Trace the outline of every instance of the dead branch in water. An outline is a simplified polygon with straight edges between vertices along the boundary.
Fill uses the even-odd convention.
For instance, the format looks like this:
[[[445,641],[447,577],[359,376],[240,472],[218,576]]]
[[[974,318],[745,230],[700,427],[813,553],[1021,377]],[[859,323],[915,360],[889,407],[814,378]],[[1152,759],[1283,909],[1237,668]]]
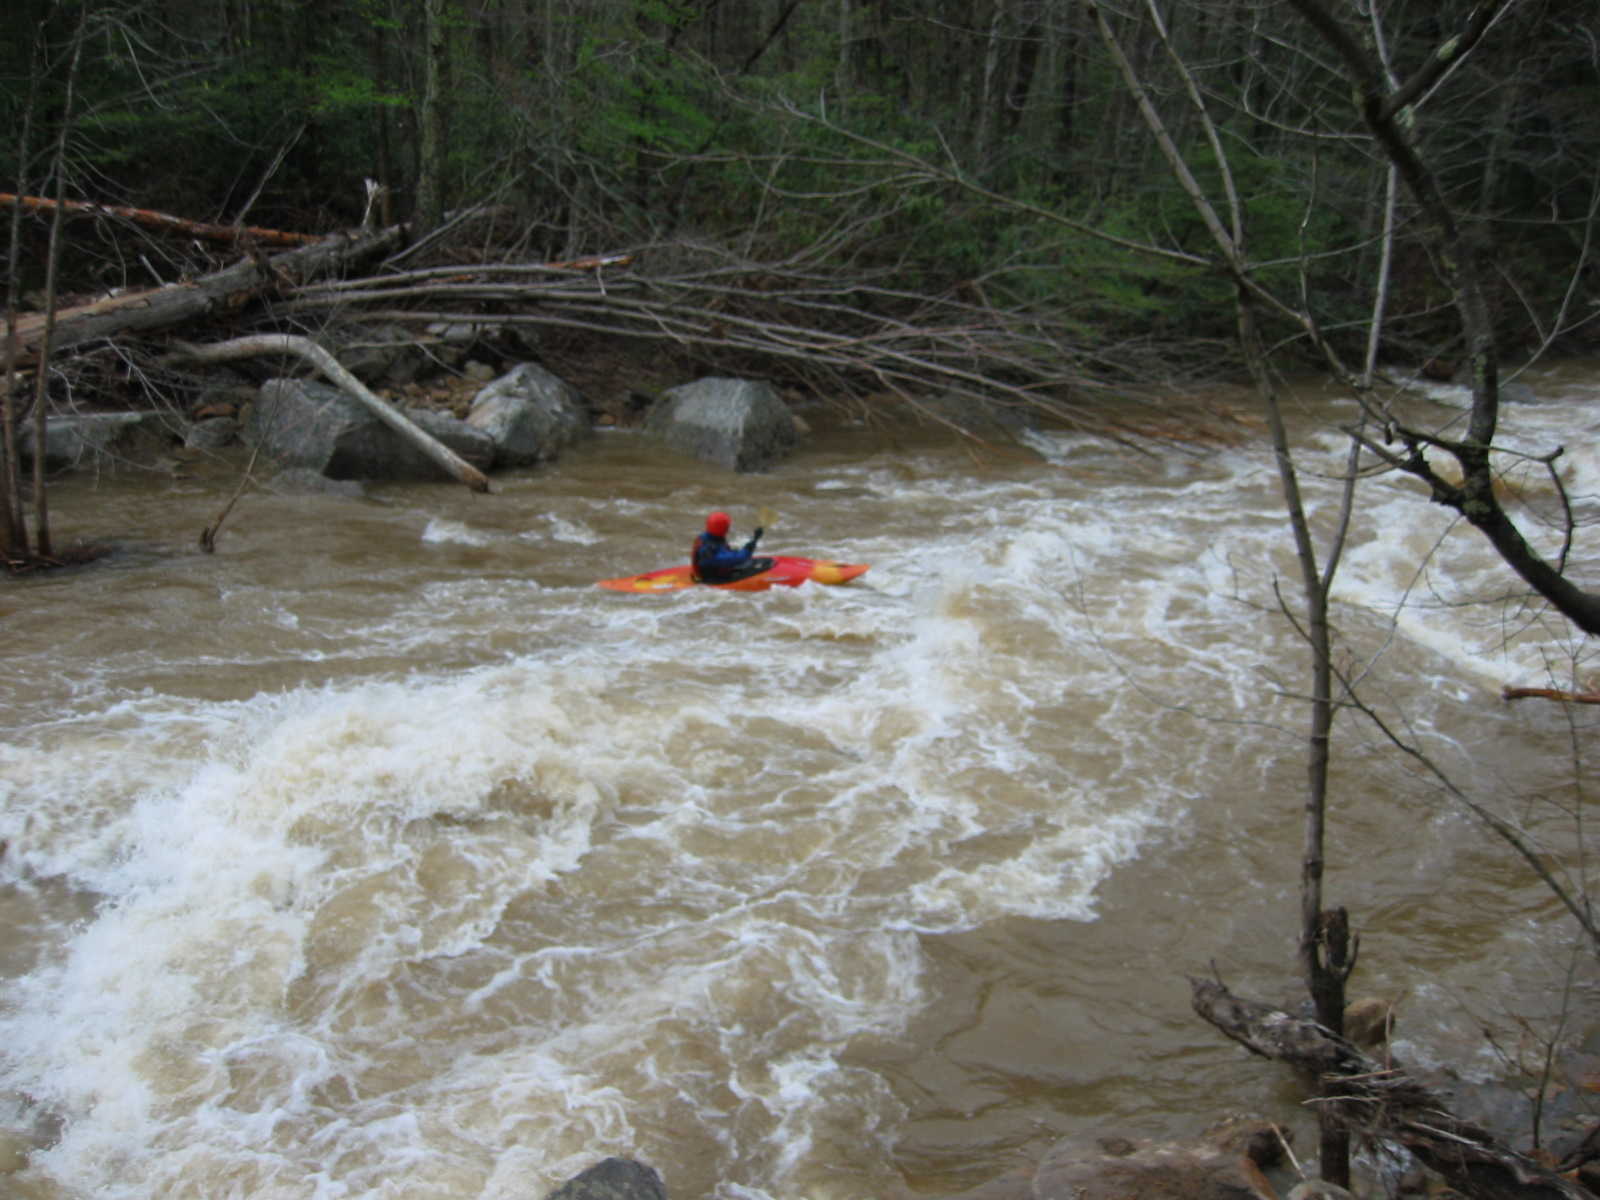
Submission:
[[[1411,1077],[1405,1070],[1379,1063],[1313,1021],[1297,1018],[1275,1007],[1236,996],[1217,981],[1191,978],[1192,1006],[1201,1017],[1253,1053],[1336,1082],[1340,1103],[1338,1110],[1359,1134],[1403,1146],[1465,1196],[1486,1200],[1593,1200],[1592,1193],[1501,1143],[1487,1131],[1450,1113],[1445,1101]]]
[[[214,553],[216,539],[222,524],[246,489],[252,481],[252,473],[259,454],[259,446],[252,453],[242,475],[238,486],[230,498],[209,524],[204,527],[199,537],[199,545],[206,554]]]
[[[1600,692],[1575,692],[1552,688],[1514,687],[1509,685],[1502,688],[1502,699],[1509,701],[1524,698],[1541,698],[1568,703],[1587,704],[1600,704]]]

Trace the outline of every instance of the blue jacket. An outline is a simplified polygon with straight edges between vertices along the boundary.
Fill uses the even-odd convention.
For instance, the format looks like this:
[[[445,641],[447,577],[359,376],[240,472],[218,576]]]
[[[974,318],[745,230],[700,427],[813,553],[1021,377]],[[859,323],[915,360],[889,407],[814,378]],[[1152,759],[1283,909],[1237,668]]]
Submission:
[[[741,568],[750,563],[759,536],[759,532],[741,547],[730,546],[724,537],[703,531],[695,540],[692,555],[693,574],[696,579],[706,582],[723,582],[739,577]]]

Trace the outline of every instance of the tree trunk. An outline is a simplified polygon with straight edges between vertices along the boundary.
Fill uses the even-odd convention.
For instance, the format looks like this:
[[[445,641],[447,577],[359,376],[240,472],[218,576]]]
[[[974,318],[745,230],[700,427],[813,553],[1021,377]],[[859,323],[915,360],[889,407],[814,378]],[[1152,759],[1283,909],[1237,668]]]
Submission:
[[[152,210],[106,205],[91,202],[62,200],[0,192],[0,208],[13,207],[32,212],[53,212],[60,210],[73,215],[105,216],[129,221],[150,228],[208,240],[232,242],[253,242],[260,245],[279,247],[310,245],[321,241],[323,235],[307,234],[261,228],[199,222]]]
[[[419,133],[419,156],[416,186],[414,225],[417,236],[422,237],[436,229],[443,220],[443,184],[445,140],[442,79],[447,42],[444,24],[444,0],[425,0],[423,7],[423,86],[418,115]]]
[[[22,559],[28,554],[29,544],[22,503],[20,451],[15,400],[18,384],[17,370],[20,353],[17,310],[21,287],[22,212],[14,207],[9,224],[8,257],[11,268],[6,275],[4,373],[0,394],[0,447],[4,456],[0,476],[0,551],[9,559]],[[19,124],[15,154],[19,172],[25,171],[32,149],[32,134],[42,74],[37,41],[30,56],[28,92]],[[18,187],[25,185],[25,176],[18,175]]]
[[[171,285],[148,292],[126,294],[56,313],[51,345],[57,350],[120,334],[166,328],[215,312],[236,309],[251,300],[293,286],[347,264],[358,262],[399,244],[402,231],[399,226],[356,237],[336,235],[314,245],[272,257],[250,260],[192,282]],[[47,318],[36,314],[18,321],[18,361],[21,366],[37,359]]]
[[[62,205],[66,183],[68,137],[72,126],[76,84],[89,17],[89,10],[85,9],[75,31],[52,168],[55,178],[56,206],[52,215],[47,254],[44,323],[40,342],[38,370],[35,377],[34,426],[34,445],[41,449],[33,457],[34,549],[39,558],[50,558],[52,551],[43,447],[46,443],[50,359],[57,317],[56,304],[58,271],[61,251]]]

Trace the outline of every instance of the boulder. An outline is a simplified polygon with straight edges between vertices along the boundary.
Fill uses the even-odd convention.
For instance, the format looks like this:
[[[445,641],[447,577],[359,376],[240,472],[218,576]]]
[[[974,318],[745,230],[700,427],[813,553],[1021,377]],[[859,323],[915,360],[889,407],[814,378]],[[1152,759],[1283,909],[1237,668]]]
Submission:
[[[630,1159],[611,1157],[587,1169],[547,1196],[545,1200],[667,1200],[667,1192],[659,1175],[653,1168]]]
[[[988,441],[1006,441],[1015,439],[1035,426],[1034,411],[1022,405],[1005,403],[989,398],[951,391],[918,401],[919,417],[952,426],[981,440]]]
[[[1127,1200],[1276,1200],[1276,1192],[1260,1168],[1274,1165],[1284,1154],[1276,1126],[1258,1119],[1229,1118],[1190,1142],[1134,1141],[1116,1136],[1089,1140],[1066,1139],[1051,1146],[1036,1166],[1020,1168],[945,1200]]]
[[[550,461],[588,432],[589,423],[581,395],[569,385],[537,364],[523,363],[482,389],[475,398],[466,423],[491,438],[495,448],[494,467],[530,466]]]
[[[1120,1200],[1133,1195],[1145,1200],[1276,1200],[1276,1193],[1253,1162],[1242,1153],[1205,1142],[1191,1143],[1132,1142],[1112,1139],[1088,1146],[1069,1141],[1055,1144],[1046,1154],[1035,1173],[1030,1200]]]
[[[292,467],[273,474],[267,486],[272,493],[283,495],[333,495],[351,498],[365,497],[365,486],[358,480],[332,480],[315,471],[301,467]]]
[[[187,449],[210,450],[220,449],[232,444],[239,435],[240,423],[236,418],[228,416],[214,416],[195,421],[186,432],[183,443]]]
[[[714,377],[708,377],[667,390],[647,414],[643,431],[678,452],[738,472],[761,471],[790,454],[799,440],[794,419],[772,387],[764,382]]]
[[[53,469],[90,467],[106,470],[121,465],[147,466],[166,454],[185,438],[187,422],[174,413],[158,411],[124,413],[88,413],[47,418],[44,445],[45,465]],[[19,448],[22,458],[30,462],[34,454],[34,428],[30,420],[20,428]]]
[[[1389,1041],[1391,1032],[1396,1021],[1396,1006],[1393,1001],[1375,997],[1362,997],[1347,1004],[1343,1012],[1344,1037],[1356,1045],[1366,1048],[1380,1046]]]
[[[450,475],[361,404],[338,389],[311,381],[273,378],[262,385],[241,432],[244,440],[278,461],[281,466],[307,468],[334,480],[446,480]],[[487,434],[447,415],[412,409],[405,416],[479,470],[487,470],[495,458],[495,446]]]

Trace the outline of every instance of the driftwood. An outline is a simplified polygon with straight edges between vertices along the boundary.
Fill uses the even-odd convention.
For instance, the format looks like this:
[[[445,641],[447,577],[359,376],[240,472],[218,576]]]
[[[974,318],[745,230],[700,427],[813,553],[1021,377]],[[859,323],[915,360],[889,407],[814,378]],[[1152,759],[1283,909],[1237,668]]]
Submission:
[[[268,258],[258,255],[224,270],[195,280],[146,291],[120,294],[82,306],[57,310],[51,341],[52,352],[123,334],[168,328],[212,314],[238,309],[253,299],[290,289],[318,276],[382,253],[400,242],[402,227],[397,227],[353,237],[335,235],[308,246]],[[47,323],[45,314],[29,314],[18,319],[16,333],[17,366],[35,362]]]
[[[266,246],[281,247],[309,245],[322,241],[323,236],[252,227],[199,222],[151,210],[81,201],[55,200],[49,198],[0,193],[0,208],[16,207],[35,212],[53,212],[58,209],[65,214],[98,216],[127,220],[145,227],[204,239],[231,243],[250,242]]]
[[[1111,393],[1070,351],[1070,330],[1050,327],[1036,316],[1020,322],[998,310],[957,298],[924,298],[920,312],[896,318],[872,311],[906,306],[905,293],[858,279],[845,288],[836,280],[748,264],[666,275],[631,272],[608,275],[601,268],[630,266],[633,257],[616,255],[564,263],[466,265],[315,283],[295,289],[280,309],[285,313],[358,312],[368,320],[426,325],[480,321],[505,326],[536,326],[646,339],[723,354],[782,363],[822,391],[855,392],[862,383],[911,403],[913,397],[945,393],[988,398],[1015,409],[1040,411],[1067,422],[1106,431],[1104,415],[1087,416],[1079,401],[1097,391]],[[1124,390],[1118,397],[1131,409],[1132,397]]]
[[[238,315],[241,334],[254,332],[246,323],[318,315],[425,326],[460,324],[539,327],[670,345],[723,374],[754,368],[820,394],[857,399],[865,412],[899,408],[986,445],[998,426],[966,420],[952,404],[971,403],[1015,426],[1030,413],[1118,440],[1170,437],[1175,427],[1186,441],[1235,435],[1215,413],[1182,414],[1191,424],[1177,427],[1169,397],[1158,412],[1141,404],[1145,381],[1184,373],[1166,345],[1156,354],[1134,342],[1105,353],[1082,346],[1070,320],[993,303],[980,279],[938,296],[907,291],[890,268],[839,275],[838,261],[848,261],[849,230],[841,229],[786,260],[762,261],[711,243],[671,243],[620,253],[534,263],[484,262],[400,269],[428,240],[402,248],[403,226],[338,236],[269,257],[263,249],[273,231],[244,231],[248,259],[219,272],[158,289],[127,293],[57,312],[52,349],[69,351]],[[31,313],[18,321],[15,364],[36,365],[45,318]],[[363,280],[351,268],[382,258],[387,271]],[[271,312],[249,311],[252,301],[271,298]],[[166,229],[187,223],[155,213]]]
[[[1215,981],[1191,978],[1192,1004],[1199,1015],[1250,1051],[1337,1082],[1337,1112],[1358,1133],[1404,1147],[1461,1194],[1481,1200],[1595,1200],[1591,1192],[1497,1141],[1489,1132],[1452,1114],[1441,1099],[1398,1068],[1379,1063],[1313,1021],[1296,1018],[1276,1007],[1237,997]]]
[[[293,355],[313,365],[331,382],[356,399],[383,422],[473,491],[488,492],[490,485],[485,475],[408,419],[396,408],[370,391],[329,352],[308,339],[294,335],[267,334],[239,338],[206,346],[178,343],[178,358],[192,362],[215,363],[266,355]]]
[[[1573,692],[1560,689],[1504,686],[1502,690],[1502,699],[1509,701],[1524,698],[1542,698],[1569,703],[1586,704],[1600,704],[1600,692]]]

